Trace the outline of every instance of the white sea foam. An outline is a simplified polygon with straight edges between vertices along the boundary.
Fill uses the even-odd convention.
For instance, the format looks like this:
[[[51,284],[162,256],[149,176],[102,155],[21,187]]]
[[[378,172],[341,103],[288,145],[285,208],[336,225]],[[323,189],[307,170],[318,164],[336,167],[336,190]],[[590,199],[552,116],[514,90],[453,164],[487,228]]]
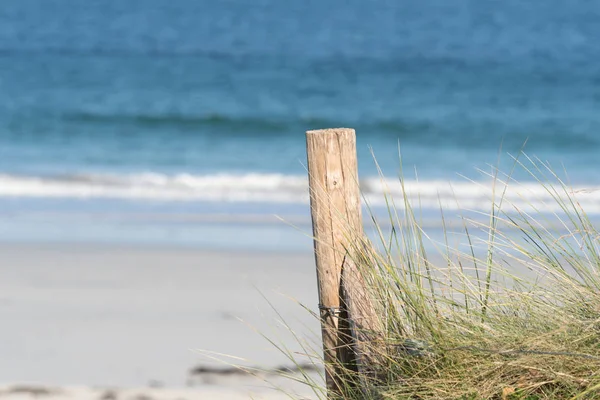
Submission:
[[[47,177],[0,174],[0,197],[55,197],[78,198],[109,198],[178,201],[193,201],[197,200],[239,202],[243,201],[264,202],[308,202],[307,180],[303,177],[274,174],[254,174],[236,175],[226,174],[204,175],[181,174],[169,175],[154,173],[142,173],[125,175],[95,174],[79,174]]]
[[[209,175],[141,173],[128,175],[94,174],[79,174],[47,177],[0,174],[0,197],[77,198],[103,198],[170,201],[264,202],[269,203],[309,203],[307,177],[281,174],[217,174]],[[384,205],[386,194],[401,209],[405,190],[415,207],[455,209],[490,210],[494,191],[492,182],[447,181],[437,180],[412,181],[408,180],[402,184],[398,179],[363,178],[361,182],[361,189],[367,201],[373,205]],[[559,210],[560,206],[543,186],[537,183],[516,183],[508,185],[504,202],[507,206],[530,210],[553,212]],[[600,213],[600,186],[581,186],[568,189],[588,213]],[[504,190],[504,185],[496,183],[495,198],[499,199]]]

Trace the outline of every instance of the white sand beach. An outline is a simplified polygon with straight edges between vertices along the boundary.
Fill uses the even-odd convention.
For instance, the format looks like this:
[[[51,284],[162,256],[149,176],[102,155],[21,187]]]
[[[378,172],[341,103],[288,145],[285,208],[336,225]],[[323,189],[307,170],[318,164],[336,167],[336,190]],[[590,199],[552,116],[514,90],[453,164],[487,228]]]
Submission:
[[[5,324],[0,333],[0,391],[6,399],[42,397],[81,399],[94,398],[201,399],[278,398],[282,396],[261,380],[240,374],[218,372],[229,368],[228,364],[210,359],[207,351],[239,357],[225,360],[230,363],[270,369],[294,365],[262,337],[261,333],[301,353],[294,338],[282,326],[270,302],[301,337],[311,339],[318,350],[319,322],[291,298],[314,308],[317,298],[313,256],[309,253],[224,253],[183,248],[142,247],[107,245],[27,244],[0,244],[0,317]],[[299,394],[301,398],[312,398],[307,387],[270,375],[263,377]],[[194,368],[204,371],[218,370],[211,374],[190,374]]]

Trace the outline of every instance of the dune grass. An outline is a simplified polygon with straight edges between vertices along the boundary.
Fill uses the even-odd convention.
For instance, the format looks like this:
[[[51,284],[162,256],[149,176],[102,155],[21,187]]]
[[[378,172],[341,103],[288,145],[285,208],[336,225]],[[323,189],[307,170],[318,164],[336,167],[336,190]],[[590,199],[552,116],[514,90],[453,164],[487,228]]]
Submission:
[[[579,195],[544,163],[523,155],[522,160],[515,160],[515,167],[528,172],[546,192],[558,211],[543,212],[540,203],[525,191],[519,192],[520,183],[496,170],[488,176],[491,180],[489,213],[461,218],[459,233],[447,227],[447,215],[441,207],[441,222],[445,232],[443,242],[435,243],[419,223],[418,196],[406,195],[401,199],[387,198],[389,220],[384,224],[374,218],[379,243],[367,242],[358,244],[352,253],[360,266],[385,328],[383,338],[373,345],[372,351],[379,354],[380,365],[370,366],[374,371],[340,396],[347,399],[459,399],[468,400],[491,399],[600,399],[600,262],[599,233],[577,200]],[[313,381],[307,380],[318,398],[326,398],[326,390]]]

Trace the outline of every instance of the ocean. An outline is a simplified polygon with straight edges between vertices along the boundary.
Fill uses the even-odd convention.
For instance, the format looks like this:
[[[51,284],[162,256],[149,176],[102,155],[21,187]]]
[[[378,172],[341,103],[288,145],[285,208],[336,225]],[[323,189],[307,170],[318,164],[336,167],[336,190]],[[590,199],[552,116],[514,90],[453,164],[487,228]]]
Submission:
[[[400,167],[409,187],[421,194],[420,205],[433,222],[441,205],[483,212],[491,207],[487,190],[493,165],[507,172],[519,151],[548,163],[571,183],[589,194],[582,201],[591,214],[600,214],[599,176],[600,158],[600,3],[595,1],[521,0],[424,0],[416,2],[340,0],[289,2],[273,0],[130,0],[4,0],[0,12],[0,241],[93,241],[184,244],[193,246],[286,249],[310,248],[310,239],[271,216],[275,214],[310,233],[306,179],[305,130],[342,126],[356,128],[361,185],[367,201],[377,210],[386,204],[374,155],[387,180],[389,192],[401,198]],[[514,175],[547,210],[555,211],[544,191],[526,171],[517,167]]]

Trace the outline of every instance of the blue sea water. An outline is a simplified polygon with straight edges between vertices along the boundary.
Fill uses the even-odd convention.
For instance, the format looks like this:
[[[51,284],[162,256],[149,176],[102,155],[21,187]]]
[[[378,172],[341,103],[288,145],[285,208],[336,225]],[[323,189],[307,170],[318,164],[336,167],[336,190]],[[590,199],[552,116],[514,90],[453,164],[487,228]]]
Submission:
[[[488,207],[489,200],[466,178],[487,182],[477,171],[497,162],[498,154],[515,154],[525,145],[526,152],[569,172],[569,180],[586,189],[600,185],[600,49],[600,2],[582,0],[504,0],[341,1],[209,0],[3,0],[0,10],[0,195],[1,239],[64,239],[166,241],[193,242],[212,246],[206,222],[222,224],[234,217],[265,216],[260,225],[273,229],[268,215],[275,213],[308,222],[304,131],[343,125],[357,129],[360,173],[364,191],[375,206],[383,201],[372,150],[386,175],[393,178],[399,170],[399,145],[406,176],[413,177],[416,168],[425,208],[436,209],[440,198],[455,198],[472,210]],[[593,213],[600,203],[595,196],[589,202]],[[519,180],[534,181],[523,172],[515,173]],[[501,165],[510,166],[510,156],[503,155]],[[455,191],[448,191],[444,182],[454,182]],[[400,188],[392,183],[391,191],[401,195]]]

